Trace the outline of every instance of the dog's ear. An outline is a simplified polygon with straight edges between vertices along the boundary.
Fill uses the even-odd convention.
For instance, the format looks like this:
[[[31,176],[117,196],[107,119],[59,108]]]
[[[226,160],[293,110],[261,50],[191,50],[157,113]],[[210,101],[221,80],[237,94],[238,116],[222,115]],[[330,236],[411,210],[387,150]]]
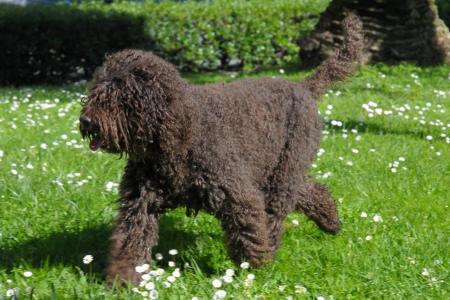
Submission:
[[[132,71],[131,71],[135,77],[140,79],[141,83],[149,89],[154,89],[155,94],[160,92],[164,99],[170,103],[173,101],[178,101],[182,99],[186,92],[187,84],[181,77],[179,73],[174,66],[153,54],[149,52],[142,52],[142,55],[139,64],[135,65]]]

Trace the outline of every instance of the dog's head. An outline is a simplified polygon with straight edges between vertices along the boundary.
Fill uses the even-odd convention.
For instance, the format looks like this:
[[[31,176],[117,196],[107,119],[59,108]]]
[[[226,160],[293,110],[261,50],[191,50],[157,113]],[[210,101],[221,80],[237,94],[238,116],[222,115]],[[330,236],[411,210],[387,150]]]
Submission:
[[[172,116],[170,110],[171,104],[182,99],[187,85],[181,78],[175,67],[149,52],[138,50],[124,50],[108,57],[102,66],[97,69],[89,86],[87,98],[83,101],[80,119],[80,130],[83,137],[89,139],[91,150],[103,149],[108,152],[117,153],[133,153],[146,151],[156,144],[160,136],[161,130],[166,130],[166,125],[170,124]]]

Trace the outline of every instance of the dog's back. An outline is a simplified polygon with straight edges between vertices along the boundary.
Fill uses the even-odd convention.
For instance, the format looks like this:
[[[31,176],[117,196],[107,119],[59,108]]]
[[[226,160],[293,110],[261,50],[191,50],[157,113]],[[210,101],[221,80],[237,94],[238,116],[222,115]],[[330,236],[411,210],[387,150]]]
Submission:
[[[289,124],[289,115],[294,103],[295,86],[292,82],[267,78],[253,80],[243,80],[225,84],[215,84],[190,87],[193,117],[192,128],[194,149],[196,153],[206,165],[208,169],[212,169],[216,172],[223,172],[230,168],[243,168],[260,184],[263,179],[267,177],[276,164],[287,139],[287,128]]]

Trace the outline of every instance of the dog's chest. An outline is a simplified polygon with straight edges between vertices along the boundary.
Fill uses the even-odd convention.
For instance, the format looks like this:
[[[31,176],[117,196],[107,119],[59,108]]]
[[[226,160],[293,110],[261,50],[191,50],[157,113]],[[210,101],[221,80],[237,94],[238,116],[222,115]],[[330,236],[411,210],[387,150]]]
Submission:
[[[205,171],[198,165],[193,163],[183,164],[163,164],[159,163],[152,166],[150,174],[146,174],[146,179],[142,181],[146,187],[157,191],[158,196],[163,199],[160,209],[165,210],[184,206],[188,215],[195,215],[201,210],[211,213],[221,211],[225,201],[225,193],[221,187],[209,177]]]

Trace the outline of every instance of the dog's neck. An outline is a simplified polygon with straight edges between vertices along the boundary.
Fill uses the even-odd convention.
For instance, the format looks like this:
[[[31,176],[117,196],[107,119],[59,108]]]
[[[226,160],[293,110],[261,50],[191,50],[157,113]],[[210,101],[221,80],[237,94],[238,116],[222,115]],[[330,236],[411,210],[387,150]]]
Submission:
[[[141,144],[134,145],[132,153],[129,153],[129,158],[133,161],[149,161],[155,159],[155,157],[170,161],[186,158],[191,141],[191,124],[190,111],[182,99],[178,99],[167,105],[159,114],[164,117],[156,124],[152,124],[156,133],[151,140],[143,140]]]
[[[191,144],[191,116],[189,108],[185,106],[183,102],[179,101],[176,105],[171,104],[157,130],[158,134],[153,143],[136,147],[141,150],[134,153],[130,153],[129,158],[130,161],[148,165],[156,168],[160,177],[168,181],[174,192],[182,190],[185,183],[185,178],[189,176],[189,151]]]
[[[191,142],[191,119],[189,110],[184,101],[177,101],[170,105],[168,114],[160,129],[160,138],[159,145],[163,153],[167,155],[171,158],[175,156],[186,156]]]

